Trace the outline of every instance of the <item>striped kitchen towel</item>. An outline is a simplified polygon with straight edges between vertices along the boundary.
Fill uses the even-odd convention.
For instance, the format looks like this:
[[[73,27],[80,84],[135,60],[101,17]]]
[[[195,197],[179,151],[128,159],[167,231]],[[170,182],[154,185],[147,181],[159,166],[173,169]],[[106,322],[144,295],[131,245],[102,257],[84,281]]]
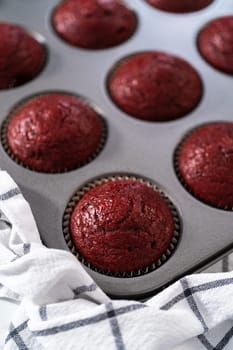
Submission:
[[[0,297],[21,301],[14,318],[11,322],[5,340],[4,350],[14,349],[19,350],[69,350],[74,349],[93,350],[97,349],[110,350],[168,350],[173,349],[180,350],[195,349],[222,350],[233,349],[233,272],[214,274],[194,275],[184,278],[144,303],[125,300],[111,300],[95,283],[72,254],[61,250],[49,249],[42,245],[34,219],[29,206],[12,178],[4,171],[0,171]]]

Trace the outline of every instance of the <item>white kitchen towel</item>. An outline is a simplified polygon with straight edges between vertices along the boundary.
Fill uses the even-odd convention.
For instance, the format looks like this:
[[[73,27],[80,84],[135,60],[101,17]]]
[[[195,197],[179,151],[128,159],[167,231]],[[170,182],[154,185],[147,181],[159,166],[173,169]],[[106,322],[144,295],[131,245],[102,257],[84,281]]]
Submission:
[[[4,170],[0,173],[0,296],[22,301],[10,325],[3,350],[54,350],[69,350],[73,349],[88,350],[132,350],[143,349],[147,350],[194,349],[222,350],[233,349],[233,272],[214,274],[194,275],[184,278],[144,303],[125,300],[111,300],[95,283],[72,254],[65,251],[46,248],[42,245],[36,225],[29,206],[12,178]]]

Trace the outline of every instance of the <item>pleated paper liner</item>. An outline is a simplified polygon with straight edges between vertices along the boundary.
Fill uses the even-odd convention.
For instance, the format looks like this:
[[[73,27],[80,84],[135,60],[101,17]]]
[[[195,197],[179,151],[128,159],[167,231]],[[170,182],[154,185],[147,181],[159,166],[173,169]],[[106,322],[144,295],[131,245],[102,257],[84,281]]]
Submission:
[[[2,124],[1,131],[1,142],[5,151],[9,156],[13,160],[19,165],[27,169],[40,173],[45,173],[54,174],[63,173],[78,169],[93,161],[97,157],[104,147],[106,142],[108,133],[106,120],[104,118],[100,113],[97,107],[85,98],[77,94],[65,91],[59,90],[54,90],[50,91],[47,91],[32,95],[22,100],[18,103],[14,105],[12,109],[9,112]],[[14,155],[10,148],[8,144],[7,137],[7,132],[9,123],[14,116],[15,113],[22,108],[25,104],[38,98],[42,96],[48,95],[51,94],[65,94],[65,95],[77,97],[82,100],[91,108],[96,112],[100,120],[102,127],[102,136],[99,144],[94,153],[84,161],[80,163],[77,167],[71,168],[73,169],[62,168],[58,171],[40,171],[29,166],[25,164]]]
[[[63,232],[66,243],[71,252],[73,253],[80,262],[89,268],[101,274],[114,277],[127,278],[135,277],[144,275],[153,271],[157,269],[165,263],[172,255],[175,251],[179,241],[181,234],[181,222],[180,217],[178,211],[172,202],[163,191],[156,184],[149,180],[142,178],[138,176],[130,175],[120,175],[105,176],[97,178],[92,181],[87,183],[82,187],[76,191],[69,201],[66,207],[63,218]],[[70,231],[70,221],[72,213],[76,205],[81,199],[84,195],[92,189],[104,183],[116,181],[118,180],[131,180],[140,182],[144,184],[158,192],[164,200],[168,206],[172,214],[174,223],[174,230],[173,237],[169,246],[167,250],[163,253],[161,257],[152,264],[142,269],[136,271],[124,272],[118,272],[114,273],[110,271],[101,269],[94,266],[86,260],[86,258],[80,254],[73,243],[72,238]]]
[[[188,185],[182,175],[179,168],[179,154],[184,144],[190,135],[191,135],[197,130],[202,127],[206,125],[220,123],[222,122],[227,123],[231,123],[228,121],[211,121],[211,122],[200,124],[197,126],[186,132],[186,133],[178,144],[174,152],[173,159],[173,164],[176,175],[181,184],[187,191],[189,193],[195,198],[205,204],[213,208],[226,211],[233,211],[233,208],[230,209],[227,207],[224,208],[220,206],[216,206],[211,204],[207,201],[206,201],[195,193]]]

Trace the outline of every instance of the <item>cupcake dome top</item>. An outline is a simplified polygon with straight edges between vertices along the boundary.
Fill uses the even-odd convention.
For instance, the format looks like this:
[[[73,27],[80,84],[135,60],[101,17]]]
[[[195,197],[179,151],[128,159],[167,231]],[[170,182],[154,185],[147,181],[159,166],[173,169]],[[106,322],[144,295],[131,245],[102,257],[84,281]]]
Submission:
[[[71,216],[70,223],[70,228],[72,240],[78,252],[90,263],[95,267],[106,271],[115,272],[129,272],[144,268],[155,262],[165,253],[171,242],[174,232],[174,227],[173,216],[168,205],[158,192],[148,185],[137,180],[123,178],[101,183],[86,193],[80,200],[75,207]]]
[[[204,125],[196,129],[189,135],[185,138],[178,151],[178,170],[185,185],[193,194],[206,203],[221,209],[233,210],[233,123],[223,122],[218,122]]]
[[[36,77],[42,69],[45,62],[45,49],[37,40],[21,27],[17,25],[9,23],[0,23],[0,53],[1,51],[0,60],[0,89],[7,89],[22,85]]]
[[[204,59],[211,65],[217,69],[226,73],[233,75],[233,16],[226,16],[215,19],[210,22],[203,28],[198,37],[198,44],[199,50]]]
[[[136,29],[137,21],[134,12],[130,9],[120,0],[65,0],[54,11],[52,20],[54,29],[60,37],[70,44],[76,46],[88,49],[102,49],[112,47],[120,44],[130,38]]]
[[[51,93],[33,98],[18,108],[11,117],[7,129],[7,145],[12,155],[26,166],[34,170],[42,172],[60,172],[77,168],[87,162],[97,152],[103,137],[103,123],[99,115],[84,101],[79,97],[67,94],[59,93]]]
[[[202,93],[202,83],[198,73],[189,63],[182,59],[167,53],[152,51],[150,52],[144,52],[132,55],[120,61],[109,77],[108,86],[111,97],[120,109],[132,116],[136,118],[148,121],[168,121],[183,117],[194,109],[201,99]]]
[[[201,10],[209,5],[214,1],[212,0],[146,0],[149,4],[161,10],[170,12],[179,13],[187,13]]]

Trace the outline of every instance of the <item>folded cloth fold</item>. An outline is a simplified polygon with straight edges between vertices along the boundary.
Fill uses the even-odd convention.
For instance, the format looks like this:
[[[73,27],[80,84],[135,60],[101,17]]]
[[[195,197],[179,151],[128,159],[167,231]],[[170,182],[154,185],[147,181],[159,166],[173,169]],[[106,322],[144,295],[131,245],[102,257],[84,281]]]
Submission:
[[[49,249],[42,245],[37,227],[29,206],[18,187],[9,175],[4,171],[0,171],[0,297],[22,301],[10,325],[3,349],[31,350],[54,349],[58,350],[85,349],[129,350],[144,349],[148,350],[175,349],[212,349],[221,350],[233,349],[233,273],[207,274],[190,276],[182,279],[173,285],[144,303],[125,300],[111,300],[96,284],[83,268],[79,262],[71,253],[61,250]]]

